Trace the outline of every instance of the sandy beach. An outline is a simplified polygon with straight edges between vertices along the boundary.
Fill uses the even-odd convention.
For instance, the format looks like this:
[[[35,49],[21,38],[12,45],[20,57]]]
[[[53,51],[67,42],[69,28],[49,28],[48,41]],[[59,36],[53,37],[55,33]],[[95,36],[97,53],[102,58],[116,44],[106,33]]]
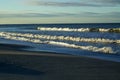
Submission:
[[[10,46],[4,47],[7,45],[2,45],[0,48],[0,80],[120,80],[120,63],[117,62],[107,61],[96,59],[89,58],[85,57],[68,55],[62,54],[53,53],[43,52],[32,52],[16,50],[11,49],[10,47],[13,46],[13,45],[8,45]],[[15,46],[19,46],[18,45],[14,45],[15,48]],[[17,47],[20,48],[20,47],[21,46]],[[23,47],[22,45],[21,47]]]

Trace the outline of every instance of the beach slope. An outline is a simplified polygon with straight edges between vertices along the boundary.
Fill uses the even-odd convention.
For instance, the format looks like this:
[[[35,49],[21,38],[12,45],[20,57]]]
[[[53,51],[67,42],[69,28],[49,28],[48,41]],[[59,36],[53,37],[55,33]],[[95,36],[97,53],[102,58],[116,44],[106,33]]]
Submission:
[[[85,57],[76,56],[60,54],[57,54],[45,52],[32,52],[22,51],[6,50],[2,49],[1,51],[0,49],[0,80],[120,80],[120,63],[118,62],[107,61],[96,59],[89,58]]]

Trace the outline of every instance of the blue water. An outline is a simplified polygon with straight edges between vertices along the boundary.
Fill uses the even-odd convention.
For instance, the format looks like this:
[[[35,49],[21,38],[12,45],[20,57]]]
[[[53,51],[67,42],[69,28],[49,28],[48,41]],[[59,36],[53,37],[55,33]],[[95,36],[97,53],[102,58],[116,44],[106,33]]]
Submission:
[[[70,28],[120,28],[120,24],[118,23],[112,23],[108,24],[23,24],[17,25],[19,24],[13,25],[0,25],[0,32],[19,33],[26,34],[24,33],[35,34],[43,35],[58,36],[70,36],[75,37],[92,38],[102,38],[116,40],[120,40],[120,33],[116,33],[102,32],[76,32],[56,31],[43,31],[37,30],[37,27],[43,27],[47,28],[48,27],[67,28],[65,27]],[[53,40],[51,41],[62,42],[72,44],[83,46],[87,46],[104,47],[110,47],[117,53],[115,54],[108,54],[100,52],[96,52],[92,51],[79,49],[67,47],[58,45],[44,44],[37,43],[26,41],[14,40],[10,39],[6,39],[2,37],[0,37],[0,43],[14,44],[18,44],[23,45],[32,46],[32,48],[28,48],[23,50],[34,51],[40,51],[55,52],[61,54],[69,54],[73,55],[89,57],[101,59],[113,61],[120,62],[120,44],[108,43],[99,43],[85,42],[81,42],[61,40]],[[44,41],[48,41],[50,40],[44,39],[40,39]]]

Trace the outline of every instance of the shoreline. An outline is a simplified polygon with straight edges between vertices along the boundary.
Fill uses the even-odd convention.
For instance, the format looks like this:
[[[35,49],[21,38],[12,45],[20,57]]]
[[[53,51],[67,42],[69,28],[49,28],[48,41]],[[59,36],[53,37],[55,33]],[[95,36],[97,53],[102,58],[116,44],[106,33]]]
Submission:
[[[62,53],[62,54],[55,52],[41,51],[33,51],[23,50],[24,47],[24,49],[27,48],[25,49],[29,48],[33,48],[34,47],[24,45],[14,44],[8,44],[0,43],[0,55],[4,55],[5,53],[5,55],[9,54],[14,55],[31,55],[35,56],[33,55],[40,56],[38,55],[43,56],[41,55],[46,56],[58,56],[65,57],[63,56],[68,57],[66,56],[71,57],[80,57],[78,56],[77,56],[69,54]]]
[[[0,80],[8,80],[6,79],[13,80],[81,80],[119,80],[120,78],[120,64],[119,62],[115,62],[102,60],[85,57],[69,55],[59,54],[50,53],[38,52],[19,51],[10,50],[0,50]]]
[[[77,55],[64,53],[54,52],[50,51],[52,52],[46,51],[34,51],[24,50],[28,48],[29,49],[35,48],[31,46],[29,46],[18,44],[12,44],[0,43],[0,55],[2,55],[6,54],[7,56],[7,54],[16,55],[31,55],[36,56],[34,55],[39,56],[51,56],[66,57],[78,57],[79,58],[80,57],[93,59],[107,61],[116,62],[120,62],[119,58],[118,60],[119,57],[116,56],[116,60],[114,56],[118,54],[107,54],[109,55],[105,54],[101,54],[104,55],[105,55],[109,56],[108,57],[107,56],[105,60],[104,56],[103,57],[102,59],[102,55],[100,58],[99,56],[97,57],[98,56],[93,56],[93,57],[89,55],[87,56],[80,54],[82,55]],[[102,53],[92,53],[98,55]],[[113,56],[113,60],[112,57],[111,56]]]

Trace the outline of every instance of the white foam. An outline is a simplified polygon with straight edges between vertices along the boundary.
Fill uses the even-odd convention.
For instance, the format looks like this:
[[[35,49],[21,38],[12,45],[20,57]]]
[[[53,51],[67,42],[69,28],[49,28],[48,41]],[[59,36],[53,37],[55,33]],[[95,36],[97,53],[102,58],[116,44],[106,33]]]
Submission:
[[[46,31],[65,31],[72,32],[70,31],[77,32],[95,32],[93,31],[100,32],[120,32],[120,28],[67,28],[69,27],[64,28],[52,27],[53,28],[49,27],[37,27],[37,30]]]
[[[104,47],[100,48],[92,46],[81,46],[73,44],[66,43],[62,42],[50,41],[42,41],[39,39],[34,39],[22,37],[15,36],[9,35],[8,35],[3,34],[2,36],[0,32],[0,36],[1,36],[6,39],[16,40],[23,41],[31,42],[36,43],[41,43],[55,45],[62,46],[71,48],[75,48],[85,50],[96,52],[110,53],[113,53],[111,54],[115,53],[112,49],[111,47]],[[20,35],[20,34],[19,33],[19,35]]]
[[[47,28],[43,27],[39,27],[36,29],[43,31],[68,31],[81,32],[85,32],[89,31],[89,28],[81,28],[77,29],[71,28],[62,28],[52,27],[54,28],[49,27]]]
[[[17,36],[22,37],[33,38],[42,39],[55,40],[62,40],[71,41],[82,42],[86,42],[99,43],[115,43],[120,44],[120,40],[104,39],[105,38],[90,38],[78,37],[64,36],[58,36],[44,35],[36,34],[22,33],[14,33],[4,32],[0,32],[0,36],[10,35],[11,36]]]
[[[48,44],[57,45],[67,47],[80,49],[85,50],[96,52],[110,53],[115,53],[112,49],[111,47],[104,47],[100,48],[92,46],[81,46],[73,44],[70,44],[62,42],[48,41],[47,42]]]
[[[78,38],[68,36],[64,37],[66,36],[57,36],[43,35],[36,34],[22,33],[16,33],[4,32],[0,32],[0,37],[2,37],[6,39],[16,40],[23,41],[31,42],[36,43],[42,43],[56,45],[67,47],[80,49],[85,50],[96,52],[111,53],[115,53],[112,49],[111,47],[104,47],[100,48],[92,46],[81,46],[73,44],[70,44],[62,42],[48,41],[51,40],[66,40],[75,41],[90,42],[105,42],[109,43],[108,42],[110,43],[115,42],[113,43],[118,43],[119,45],[120,41],[120,40],[111,40],[107,39],[95,38],[84,38],[76,37]],[[41,39],[47,39],[47,41],[41,41]]]
[[[9,36],[4,36],[3,38],[12,40],[16,40],[29,42],[37,43],[41,43],[43,42],[39,39],[33,39],[22,37],[11,36],[7,35]]]

